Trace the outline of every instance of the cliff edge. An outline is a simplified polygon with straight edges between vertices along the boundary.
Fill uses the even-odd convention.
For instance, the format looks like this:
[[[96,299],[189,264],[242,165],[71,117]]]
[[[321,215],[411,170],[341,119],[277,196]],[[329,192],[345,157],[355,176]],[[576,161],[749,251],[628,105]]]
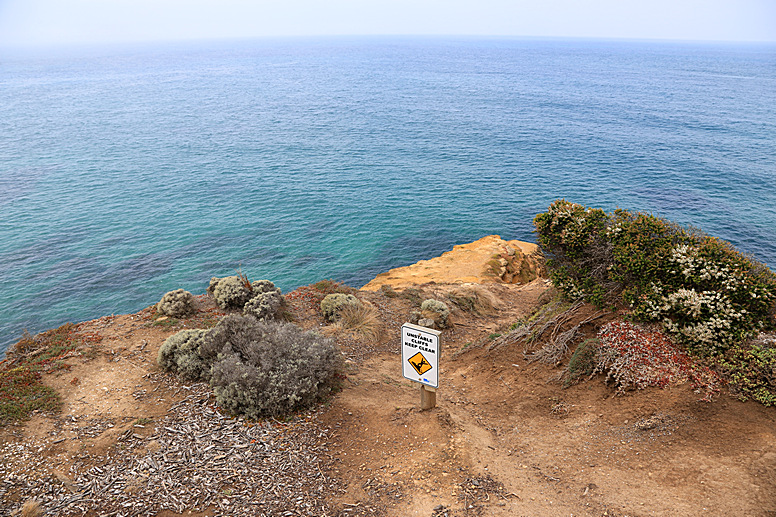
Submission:
[[[456,245],[452,250],[432,259],[423,260],[411,265],[392,269],[387,272],[379,274],[361,289],[368,291],[375,291],[386,285],[396,288],[400,288],[429,283],[459,284],[464,283],[488,283],[525,284],[544,275],[537,245],[517,240],[504,240],[498,235],[489,235],[471,243]]]

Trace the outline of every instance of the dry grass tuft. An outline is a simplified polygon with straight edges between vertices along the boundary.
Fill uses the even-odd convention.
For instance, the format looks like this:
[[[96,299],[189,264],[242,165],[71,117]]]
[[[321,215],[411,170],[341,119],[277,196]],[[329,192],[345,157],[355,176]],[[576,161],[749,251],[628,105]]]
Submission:
[[[34,499],[30,499],[24,503],[20,509],[13,515],[20,517],[40,517],[44,514],[43,509],[40,502]]]
[[[339,312],[339,319],[334,326],[336,328],[349,330],[360,334],[368,338],[376,340],[379,336],[380,322],[379,316],[377,310],[373,307],[364,303],[357,305],[348,305],[343,307]]]
[[[447,297],[452,303],[465,312],[470,312],[478,315],[485,316],[493,314],[498,305],[498,301],[494,295],[489,291],[480,287],[474,286],[469,287],[463,287],[447,293]]]

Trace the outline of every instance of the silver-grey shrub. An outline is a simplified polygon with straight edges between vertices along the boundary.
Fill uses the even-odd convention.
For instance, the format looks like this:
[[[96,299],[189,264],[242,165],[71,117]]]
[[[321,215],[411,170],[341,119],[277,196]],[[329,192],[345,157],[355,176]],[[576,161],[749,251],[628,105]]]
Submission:
[[[219,406],[234,414],[241,414],[251,418],[283,415],[309,407],[330,393],[336,386],[337,377],[342,367],[341,354],[331,341],[312,332],[306,332],[289,323],[264,323],[251,316],[230,315],[224,318],[206,337],[201,350],[206,358],[215,357],[211,372],[211,383]]]
[[[275,286],[274,283],[268,280],[259,280],[251,283],[251,298],[247,301],[243,307],[244,314],[255,316],[258,320],[263,321],[275,318],[283,304],[283,298],[280,289]]]
[[[261,293],[254,296],[244,305],[243,313],[247,315],[251,315],[262,321],[273,319],[276,317],[283,303],[283,299],[279,289]]]
[[[169,337],[160,348],[158,353],[157,362],[162,369],[179,375],[182,379],[191,381],[208,380],[210,376],[210,367],[200,354],[200,346],[207,331],[199,329],[187,329],[179,332]]]
[[[450,310],[444,302],[434,299],[426,299],[421,305],[421,313],[422,317],[433,320],[439,328],[446,328],[448,324],[448,319],[450,314]]]
[[[156,307],[158,313],[168,316],[178,318],[187,316],[195,311],[194,302],[194,296],[189,292],[182,289],[177,289],[166,293],[158,303]]]
[[[211,278],[210,285],[207,290],[213,297],[219,307],[223,309],[242,309],[247,301],[251,298],[252,290],[247,288],[244,282],[237,276],[230,276],[221,278],[215,277]]]
[[[361,303],[356,297],[350,294],[338,293],[334,293],[332,294],[328,294],[321,302],[321,308],[324,318],[329,321],[335,321],[340,310],[341,310],[346,306],[351,306],[358,307]]]

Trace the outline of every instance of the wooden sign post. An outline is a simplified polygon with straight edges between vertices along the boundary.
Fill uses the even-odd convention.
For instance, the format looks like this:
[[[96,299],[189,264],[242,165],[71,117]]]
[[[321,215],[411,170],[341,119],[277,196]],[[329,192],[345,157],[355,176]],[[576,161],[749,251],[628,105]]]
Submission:
[[[424,385],[420,385],[421,399],[421,410],[425,410],[430,409],[436,407],[436,390],[433,388],[428,388]]]
[[[436,406],[436,391],[439,381],[440,331],[406,323],[401,327],[402,351],[402,369],[404,378],[420,384],[421,404],[421,410],[431,409]]]

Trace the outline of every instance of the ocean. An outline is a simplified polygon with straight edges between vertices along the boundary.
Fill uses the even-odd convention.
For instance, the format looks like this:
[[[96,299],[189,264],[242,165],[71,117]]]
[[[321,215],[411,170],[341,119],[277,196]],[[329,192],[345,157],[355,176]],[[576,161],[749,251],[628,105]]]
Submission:
[[[532,219],[558,197],[607,210],[618,208],[649,211],[725,239],[773,267],[776,260],[776,45],[463,38],[373,38],[285,39],[0,52],[0,353],[26,330],[32,334],[65,323],[136,311],[157,302],[166,291],[179,288],[203,294],[211,277],[230,275],[240,268],[252,279],[270,279],[286,291],[328,277],[359,287],[381,272],[428,258],[491,233],[533,242]]]

